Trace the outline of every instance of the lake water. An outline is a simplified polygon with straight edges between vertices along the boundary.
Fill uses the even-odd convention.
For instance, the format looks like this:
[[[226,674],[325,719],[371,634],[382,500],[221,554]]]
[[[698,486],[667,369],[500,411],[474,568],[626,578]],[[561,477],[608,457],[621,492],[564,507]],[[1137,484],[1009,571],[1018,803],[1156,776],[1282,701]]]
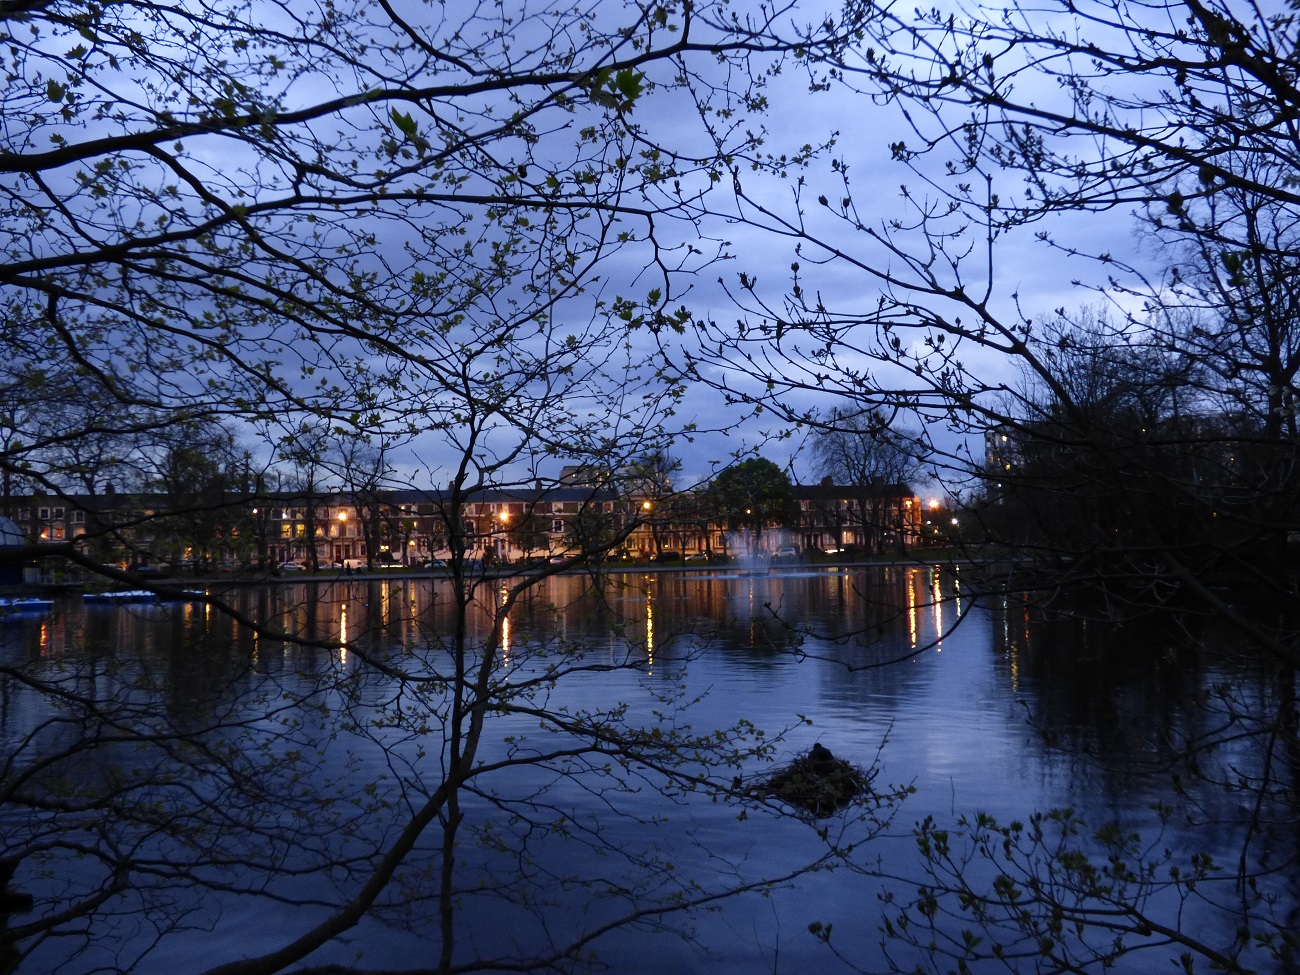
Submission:
[[[1018,601],[973,599],[957,568],[898,567],[761,574],[678,572],[615,577],[597,598],[584,575],[550,577],[511,609],[503,635],[502,696],[547,677],[539,692],[510,699],[488,716],[478,762],[500,765],[462,796],[454,899],[455,958],[537,958],[639,910],[647,913],[602,935],[557,968],[631,973],[882,971],[882,897],[911,897],[920,874],[912,827],[929,816],[944,825],[983,811],[1005,822],[1068,806],[1093,825],[1114,821],[1153,837],[1162,823],[1152,804],[1177,803],[1153,850],[1207,850],[1233,873],[1239,863],[1279,896],[1278,917],[1294,916],[1295,820],[1240,829],[1250,795],[1202,785],[1206,779],[1256,776],[1268,757],[1236,731],[1222,699],[1258,713],[1274,690],[1267,667],[1186,653],[1168,628],[1116,642],[1076,624],[1039,624]],[[129,859],[141,868],[86,926],[72,924],[61,938],[28,940],[20,972],[190,972],[275,947],[309,927],[366,880],[373,859],[442,778],[446,686],[409,677],[445,672],[456,616],[446,580],[395,578],[233,589],[223,595],[243,616],[314,640],[308,647],[269,640],[201,602],[94,608],[70,597],[48,614],[0,624],[4,676],[0,721],[13,800],[0,809],[6,855],[40,845],[45,852],[19,866],[13,886],[36,896],[36,910],[9,918],[11,932],[68,907]],[[897,804],[881,798],[817,820],[784,807],[671,787],[654,769],[607,754],[569,754],[577,739],[538,715],[540,707],[590,724],[702,734],[750,721],[772,745],[770,755],[740,755],[734,768],[713,755],[685,755],[680,771],[746,787],[820,742],[853,764],[874,768],[874,792],[913,791]],[[440,832],[417,843],[396,885],[367,919],[309,960],[373,968],[433,967],[438,959]],[[1230,888],[1223,902],[1151,903],[1219,945],[1240,925]],[[486,638],[500,593],[495,583],[480,590],[464,636],[471,648]],[[128,738],[191,729],[212,753],[197,757]],[[1182,744],[1222,733],[1195,779],[1171,759]],[[85,813],[69,797],[124,784],[120,822],[112,799]],[[1162,968],[1177,951],[1161,949],[1118,966],[1134,973]],[[808,932],[814,922],[833,926],[829,947]],[[191,784],[178,784],[177,767],[203,768]],[[715,902],[709,897],[748,884],[755,890]],[[50,770],[32,771],[38,758],[58,754]]]

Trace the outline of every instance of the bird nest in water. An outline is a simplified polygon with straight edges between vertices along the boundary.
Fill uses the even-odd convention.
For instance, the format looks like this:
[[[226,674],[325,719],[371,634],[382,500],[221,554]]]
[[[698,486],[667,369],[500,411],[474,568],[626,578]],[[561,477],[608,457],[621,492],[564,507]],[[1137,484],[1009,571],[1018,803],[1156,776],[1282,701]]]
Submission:
[[[848,805],[869,787],[871,775],[869,771],[835,756],[818,742],[809,752],[798,757],[758,784],[754,791],[786,802],[816,816],[827,816]]]

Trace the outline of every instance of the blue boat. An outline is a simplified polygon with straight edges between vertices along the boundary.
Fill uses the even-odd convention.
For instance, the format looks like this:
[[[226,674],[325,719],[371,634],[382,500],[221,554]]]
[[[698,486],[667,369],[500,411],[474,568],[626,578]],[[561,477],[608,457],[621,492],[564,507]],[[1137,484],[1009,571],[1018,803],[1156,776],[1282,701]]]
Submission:
[[[119,591],[87,593],[83,594],[83,601],[91,603],[113,604],[130,603],[151,603],[157,601],[157,595],[153,591],[145,590],[127,590]]]
[[[53,600],[35,597],[16,597],[10,598],[0,597],[0,615],[13,615],[27,613],[42,613],[47,612],[53,607]]]

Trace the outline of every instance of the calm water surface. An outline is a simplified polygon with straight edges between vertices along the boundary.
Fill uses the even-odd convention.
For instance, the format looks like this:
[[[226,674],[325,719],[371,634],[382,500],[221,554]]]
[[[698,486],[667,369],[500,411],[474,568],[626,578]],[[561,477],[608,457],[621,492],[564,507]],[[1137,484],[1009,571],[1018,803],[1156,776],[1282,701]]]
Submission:
[[[1067,806],[1091,821],[1154,829],[1153,800],[1168,796],[1170,748],[1210,718],[1196,712],[1197,688],[1244,677],[1202,662],[1191,668],[1156,650],[1140,658],[1096,652],[1076,629],[1033,627],[1023,605],[972,601],[955,569],[901,568],[751,575],[696,572],[624,577],[598,601],[580,576],[549,578],[509,616],[507,658],[523,678],[541,666],[536,650],[563,640],[620,663],[633,647],[647,659],[643,673],[620,670],[582,674],[558,684],[553,702],[571,709],[627,702],[630,714],[652,722],[666,694],[681,690],[701,702],[667,721],[699,730],[747,719],[778,740],[772,760],[739,769],[747,782],[819,741],[859,765],[879,764],[875,784],[915,787],[884,829],[856,811],[816,821],[755,811],[702,795],[662,796],[649,776],[640,791],[623,795],[532,767],[496,777],[481,795],[467,798],[458,929],[462,952],[498,955],[590,930],[631,903],[627,889],[638,882],[660,896],[689,877],[712,889],[792,872],[823,854],[829,839],[861,843],[851,864],[799,877],[763,894],[744,895],[687,918],[673,915],[604,936],[590,950],[617,972],[783,972],[880,970],[881,892],[908,893],[908,881],[882,882],[871,873],[916,876],[912,825],[930,815],[944,824],[981,810],[1006,820]],[[202,604],[92,608],[70,599],[47,617],[3,624],[0,641],[6,665],[129,685],[181,719],[217,708],[264,708],[268,689],[296,692],[327,673],[357,674],[355,717],[363,721],[391,699],[389,686],[342,650],[288,646],[256,638]],[[242,612],[328,643],[354,639],[382,654],[402,654],[448,629],[450,597],[445,580],[395,579],[233,590],[228,595]],[[262,901],[209,895],[187,907],[195,929],[171,936],[135,969],[141,973],[187,971],[275,945],[322,913],[310,907],[270,909]],[[436,956],[432,901],[368,922],[314,960],[399,968],[431,963]],[[414,743],[401,742],[389,751],[340,731],[340,710],[295,715],[295,725],[321,742],[330,779],[394,785],[403,777],[387,755],[419,765]],[[69,960],[58,943],[40,948],[22,970],[83,972],[146,937],[131,919],[96,930],[91,948]],[[0,702],[0,732],[9,748],[34,732],[45,704],[10,679]],[[565,809],[579,841],[540,828],[528,838],[529,863],[517,857],[519,796],[533,796],[536,809]],[[496,717],[480,760],[500,759],[514,747],[541,747],[534,718]],[[1190,831],[1166,836],[1166,844],[1213,845],[1230,863],[1237,854],[1230,833]],[[807,932],[811,922],[832,923],[838,958]],[[492,849],[477,842],[484,830],[513,831],[514,838]],[[598,887],[565,888],[569,876],[600,879]],[[19,877],[38,897],[57,888]],[[484,612],[473,617],[478,637],[490,627]],[[1208,807],[1226,800],[1209,793],[1196,798]],[[1232,920],[1208,916],[1205,925],[1230,925]],[[355,829],[381,828],[377,816]],[[1147,957],[1131,970],[1152,970]],[[224,688],[218,705],[207,692]]]

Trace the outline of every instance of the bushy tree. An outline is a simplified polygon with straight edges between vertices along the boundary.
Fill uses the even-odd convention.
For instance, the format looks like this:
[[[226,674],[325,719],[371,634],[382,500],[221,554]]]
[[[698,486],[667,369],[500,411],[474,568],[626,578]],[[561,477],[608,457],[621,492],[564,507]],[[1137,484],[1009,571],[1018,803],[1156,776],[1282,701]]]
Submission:
[[[767,458],[751,457],[726,468],[716,475],[705,490],[704,503],[715,521],[734,531],[748,531],[756,547],[765,527],[788,527],[799,515],[789,475]]]

